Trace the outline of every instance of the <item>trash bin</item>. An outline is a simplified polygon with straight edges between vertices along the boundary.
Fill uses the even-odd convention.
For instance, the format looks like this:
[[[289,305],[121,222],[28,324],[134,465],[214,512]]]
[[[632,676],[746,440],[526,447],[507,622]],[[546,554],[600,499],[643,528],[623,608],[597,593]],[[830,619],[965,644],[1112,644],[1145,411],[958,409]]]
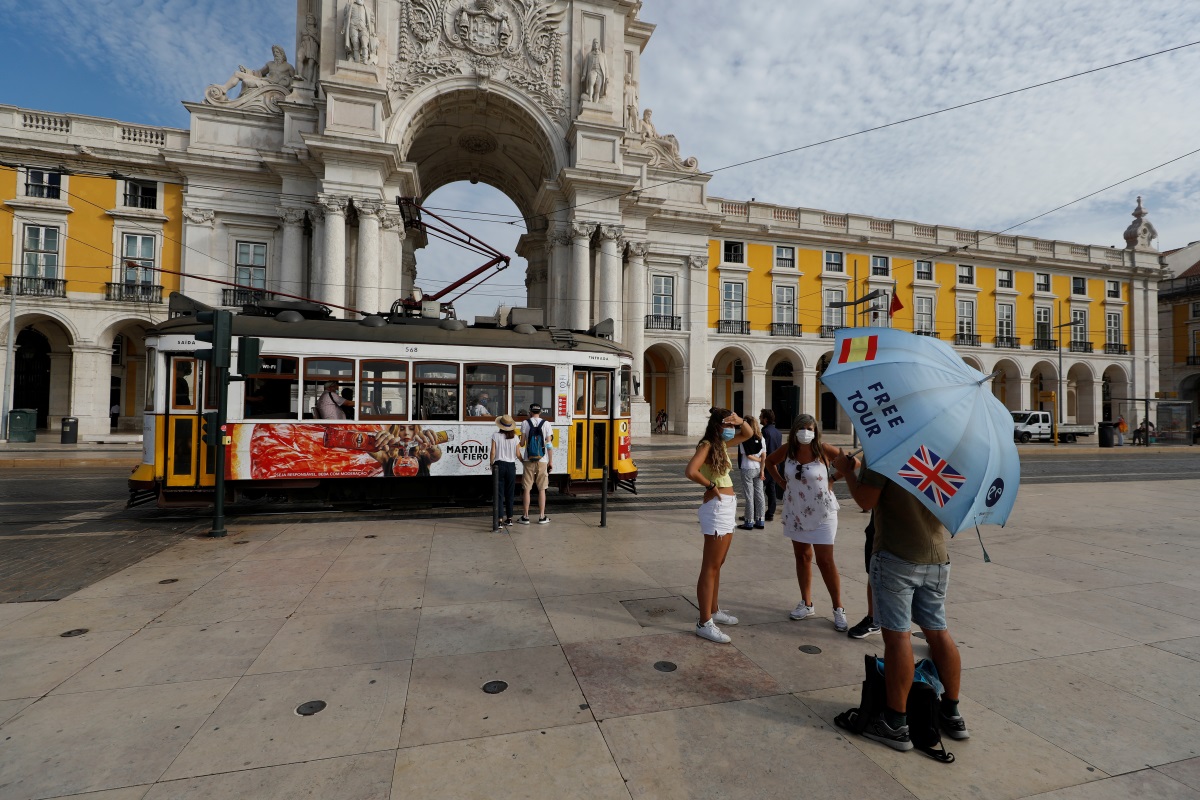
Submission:
[[[76,444],[78,439],[78,419],[74,417],[63,417],[62,422],[60,442],[63,444]]]
[[[9,411],[8,426],[8,442],[36,442],[37,409],[13,409]]]

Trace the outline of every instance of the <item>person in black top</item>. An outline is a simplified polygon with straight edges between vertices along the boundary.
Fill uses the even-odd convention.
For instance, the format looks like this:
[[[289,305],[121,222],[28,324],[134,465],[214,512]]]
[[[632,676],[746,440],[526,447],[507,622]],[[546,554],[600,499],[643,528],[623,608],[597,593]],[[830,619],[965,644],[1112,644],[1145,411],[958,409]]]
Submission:
[[[782,446],[782,435],[775,425],[776,417],[771,409],[762,409],[760,413],[760,422],[762,426],[762,436],[766,453],[769,454],[774,452]],[[777,501],[782,498],[782,487],[778,487],[770,476],[764,470],[764,485],[766,505],[765,521],[772,521],[777,507]]]

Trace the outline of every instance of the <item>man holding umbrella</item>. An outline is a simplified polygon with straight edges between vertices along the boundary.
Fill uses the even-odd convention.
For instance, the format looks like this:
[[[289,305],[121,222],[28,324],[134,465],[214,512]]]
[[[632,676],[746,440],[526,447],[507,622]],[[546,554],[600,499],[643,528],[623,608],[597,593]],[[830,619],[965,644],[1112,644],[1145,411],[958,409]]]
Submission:
[[[874,511],[875,535],[870,574],[875,621],[881,626],[885,649],[886,710],[876,719],[869,722],[863,735],[899,750],[911,750],[906,715],[907,698],[914,676],[914,659],[909,630],[913,620],[922,628],[943,685],[941,728],[954,739],[969,739],[967,725],[957,709],[962,665],[956,644],[947,629],[944,606],[950,568],[944,526],[916,497],[885,476],[865,468],[855,476],[855,459],[843,454],[834,459],[833,465],[845,478],[849,491],[861,508]]]

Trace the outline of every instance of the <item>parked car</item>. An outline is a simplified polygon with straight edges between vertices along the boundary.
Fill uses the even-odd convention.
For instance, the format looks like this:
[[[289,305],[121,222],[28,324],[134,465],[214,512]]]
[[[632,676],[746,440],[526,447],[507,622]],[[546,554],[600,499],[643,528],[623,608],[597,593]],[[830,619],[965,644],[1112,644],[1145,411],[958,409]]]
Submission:
[[[1032,440],[1051,441],[1054,431],[1053,420],[1050,413],[1042,411],[1013,411],[1012,415],[1014,423],[1014,439],[1019,442],[1026,443]],[[1092,435],[1096,429],[1093,425],[1079,424],[1061,424],[1057,426],[1058,439],[1062,442],[1074,442],[1078,437]]]

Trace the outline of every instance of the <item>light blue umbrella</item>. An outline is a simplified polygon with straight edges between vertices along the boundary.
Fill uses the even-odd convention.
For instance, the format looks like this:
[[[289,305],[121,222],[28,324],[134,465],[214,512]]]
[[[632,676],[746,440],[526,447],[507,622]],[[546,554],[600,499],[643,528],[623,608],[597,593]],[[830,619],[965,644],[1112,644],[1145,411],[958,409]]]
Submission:
[[[1021,476],[1010,411],[991,393],[990,377],[967,365],[953,348],[937,339],[888,328],[849,328],[837,330],[833,360],[821,379],[849,415],[860,438],[868,468],[881,473],[914,495],[954,534],[974,524],[1005,524],[1015,502]]]

